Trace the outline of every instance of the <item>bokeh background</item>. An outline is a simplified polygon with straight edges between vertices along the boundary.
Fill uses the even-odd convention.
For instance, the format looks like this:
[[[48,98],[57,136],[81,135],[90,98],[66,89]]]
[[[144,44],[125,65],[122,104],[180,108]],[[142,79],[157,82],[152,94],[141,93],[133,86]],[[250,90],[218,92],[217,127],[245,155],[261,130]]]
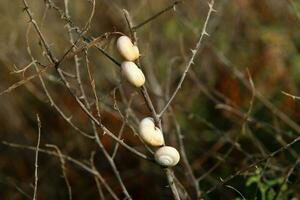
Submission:
[[[289,143],[299,135],[299,118],[300,114],[299,101],[281,93],[284,91],[295,95],[299,94],[300,75],[300,2],[296,0],[215,0],[216,11],[210,19],[207,31],[210,36],[205,38],[194,64],[172,106],[183,135],[187,156],[202,191],[206,191],[223,179],[246,167]],[[66,154],[87,163],[92,151],[96,152],[96,167],[119,196],[122,197],[122,191],[104,157],[95,144],[81,136],[69,126],[50,104],[43,92],[40,81],[36,78],[29,82],[0,96],[0,140],[31,146],[35,146],[37,141],[37,129],[36,114],[40,116],[42,127],[41,148],[48,144],[55,144]],[[208,9],[207,0],[187,0],[137,30],[138,42],[142,56],[141,63],[148,79],[147,86],[157,109],[165,103],[164,94],[171,93],[175,89],[202,29]],[[300,150],[300,144],[297,143],[275,156],[244,172],[205,196],[205,199],[257,199],[299,199],[300,193],[298,158]],[[31,61],[27,51],[26,36],[28,21],[22,1],[1,0],[0,8],[0,92],[26,77],[35,74],[34,67],[30,68],[24,73],[15,74],[11,71],[27,66]],[[150,114],[139,93],[121,78],[118,68],[94,48],[89,48],[89,57],[101,106],[102,122],[117,134],[123,121],[114,105],[114,90],[122,84],[128,98],[135,93],[132,108],[140,120]],[[108,32],[117,31],[129,34],[122,8],[127,9],[136,25],[171,4],[170,0],[145,0],[135,1],[113,0],[96,0],[95,14],[87,35],[96,37]],[[172,199],[165,176],[159,168],[148,162],[141,160],[121,147],[115,159],[121,175],[133,199]],[[31,199],[33,191],[35,152],[0,144],[0,199]],[[56,56],[60,58],[70,46],[66,24],[59,14],[45,1],[28,0],[30,8]],[[59,159],[40,153],[38,172],[39,177],[38,192],[38,199],[68,199],[68,193],[61,171]],[[53,69],[50,69],[45,76],[49,91],[59,106],[73,121],[79,127],[88,131],[92,130],[89,121],[60,82]],[[73,199],[95,199],[99,198],[93,176],[73,165],[67,162],[66,167],[67,175],[72,187]],[[70,15],[74,23],[80,28],[84,27],[91,11],[91,2],[87,0],[71,0],[70,5]],[[163,122],[168,144],[178,146],[174,125],[170,115],[166,114]],[[34,56],[41,62],[47,64],[40,46],[40,42],[32,28],[29,34],[29,42]],[[124,141],[137,149],[144,151],[143,146],[127,126],[123,134]],[[192,194],[193,190],[185,176],[186,171],[181,163],[174,168],[176,176]],[[113,56],[120,60],[115,50],[115,36],[101,42],[102,47]],[[116,144],[106,135],[100,137],[110,153]],[[74,63],[72,59],[67,59],[62,66],[67,72],[74,73]],[[89,86],[87,74],[83,68],[83,83],[92,102],[92,92]],[[116,98],[122,111],[126,109],[117,90]],[[64,1],[52,0],[59,7],[64,10]],[[254,89],[262,95],[252,98]],[[248,87],[252,78],[255,88]],[[290,119],[282,121],[282,113]],[[157,91],[157,84],[161,86],[162,91]],[[104,191],[105,195],[110,199],[108,193]]]

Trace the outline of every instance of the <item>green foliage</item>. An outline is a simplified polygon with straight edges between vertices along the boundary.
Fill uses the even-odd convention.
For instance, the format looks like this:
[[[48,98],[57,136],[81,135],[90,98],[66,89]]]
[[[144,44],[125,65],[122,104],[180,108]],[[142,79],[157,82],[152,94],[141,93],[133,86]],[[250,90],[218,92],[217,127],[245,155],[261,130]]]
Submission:
[[[264,200],[271,200],[276,199],[280,200],[285,199],[291,199],[295,200],[299,199],[295,197],[291,198],[292,192],[288,187],[288,184],[285,182],[284,177],[274,177],[271,179],[267,179],[266,177],[262,177],[263,170],[261,168],[257,168],[253,175],[248,178],[246,182],[246,187],[248,188],[254,184],[257,188],[259,192],[261,198],[259,199]],[[236,198],[236,200],[240,200],[242,198]],[[254,195],[257,196],[258,194]]]

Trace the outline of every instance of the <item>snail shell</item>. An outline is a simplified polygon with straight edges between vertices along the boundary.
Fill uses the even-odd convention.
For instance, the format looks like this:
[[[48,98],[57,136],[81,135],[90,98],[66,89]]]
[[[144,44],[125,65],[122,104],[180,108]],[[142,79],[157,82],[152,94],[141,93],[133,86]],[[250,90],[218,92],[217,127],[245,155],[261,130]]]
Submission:
[[[147,128],[145,127],[150,128],[154,129],[155,127],[154,121],[153,118],[149,117],[147,117],[143,119],[140,123],[140,129],[143,128]]]
[[[170,146],[165,146],[160,148],[155,152],[154,157],[155,159],[158,164],[165,167],[170,167],[174,166],[179,162],[180,158],[179,152],[174,148]]]
[[[122,73],[131,84],[137,87],[141,87],[145,82],[145,77],[141,69],[139,69],[135,63],[128,61],[124,61],[121,65]]]
[[[162,131],[157,127],[156,128],[153,119],[149,117],[147,117],[142,120],[139,125],[139,132],[142,139],[148,144],[154,146],[160,146],[164,145],[164,139]]]
[[[125,36],[122,36],[118,38],[117,43],[117,48],[119,52],[125,59],[129,61],[133,61],[137,59],[138,59],[139,55],[139,51],[138,47],[134,45],[129,37]]]

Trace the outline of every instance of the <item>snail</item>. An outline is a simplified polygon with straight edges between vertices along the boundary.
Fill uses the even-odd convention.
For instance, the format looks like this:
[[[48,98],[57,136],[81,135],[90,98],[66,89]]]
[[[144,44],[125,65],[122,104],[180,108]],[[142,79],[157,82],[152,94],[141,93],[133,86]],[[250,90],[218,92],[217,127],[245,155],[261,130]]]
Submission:
[[[170,167],[174,166],[179,162],[180,158],[179,152],[174,148],[170,146],[163,146],[156,151],[154,155],[155,161],[160,165],[166,167]]]
[[[131,84],[137,87],[141,87],[145,82],[145,77],[141,69],[140,70],[134,62],[126,61],[124,61],[121,65],[122,73]]]
[[[142,139],[148,144],[154,146],[160,146],[164,145],[164,138],[161,130],[157,127],[156,128],[153,119],[149,117],[147,117],[142,120],[139,125],[139,132]]]
[[[137,46],[133,44],[130,38],[126,36],[122,36],[118,38],[117,43],[117,48],[119,52],[125,59],[129,61],[133,61],[137,59],[138,59],[139,55],[139,50]]]

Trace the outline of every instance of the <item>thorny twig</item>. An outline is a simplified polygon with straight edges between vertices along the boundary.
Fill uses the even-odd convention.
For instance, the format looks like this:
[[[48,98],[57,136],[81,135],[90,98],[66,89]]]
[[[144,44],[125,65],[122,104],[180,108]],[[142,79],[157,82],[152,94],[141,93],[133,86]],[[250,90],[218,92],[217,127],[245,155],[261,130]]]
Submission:
[[[296,167],[300,162],[300,157],[299,155],[296,161],[290,168],[288,171],[288,172],[285,176],[283,181],[279,187],[279,188],[276,193],[273,199],[273,200],[277,200],[285,184],[287,184],[291,175],[292,175]]]
[[[102,143],[99,137],[99,134],[96,127],[95,123],[91,118],[90,121],[92,125],[94,133],[94,137],[96,138],[96,142],[110,165],[114,173],[114,174],[118,181],[127,199],[131,199],[131,196],[130,196],[126,187],[116,166],[114,161],[105,148]],[[85,105],[86,108],[88,112],[91,112],[90,104],[89,103],[82,84],[79,62],[78,57],[76,54],[74,58],[77,78],[77,82],[80,88],[81,94],[83,98]],[[95,0],[93,2],[93,7],[91,15],[89,18],[89,20],[86,25],[85,31],[87,30],[92,19],[94,13],[95,7]],[[71,44],[73,44],[74,39],[73,38],[70,25],[68,24],[69,35]],[[68,13],[68,0],[65,0],[66,13]],[[69,14],[67,16],[70,18]]]
[[[150,17],[144,21],[135,26],[134,26],[131,28],[135,31],[143,26],[148,23],[152,21],[166,12],[172,9],[176,10],[175,9],[175,6],[183,2],[181,1],[174,1],[171,5],[167,7]]]
[[[95,179],[96,184],[100,199],[105,200],[105,196],[104,196],[102,188],[98,179],[95,175],[94,177],[94,181]],[[94,150],[91,154],[90,158],[90,162],[92,169],[96,170],[96,168],[94,162],[95,153]],[[116,194],[115,196],[113,196],[114,199],[118,199],[117,198]],[[112,194],[114,194],[113,192]]]
[[[85,137],[91,139],[93,139],[93,136],[89,135],[91,134],[86,133],[76,126],[72,121],[72,116],[68,117],[67,116],[59,107],[55,102],[47,88],[46,84],[43,77],[42,73],[40,73],[41,71],[36,63],[34,63],[35,69],[37,73],[37,77],[38,76],[45,94],[50,102],[50,105],[54,107],[56,110],[69,125],[75,130]],[[34,60],[34,58],[32,54],[30,45],[29,40],[29,35],[31,26],[29,23],[26,33],[27,51],[32,60]],[[45,69],[47,69],[46,67]]]
[[[281,91],[283,94],[287,96],[292,98],[294,100],[300,100],[300,96],[296,96],[286,92],[282,91]]]
[[[300,141],[300,136],[299,136],[286,145],[276,150],[264,157],[253,163],[242,169],[237,171],[233,174],[221,180],[222,181],[218,183],[206,191],[200,196],[203,197],[210,193],[219,187],[223,185],[231,180],[236,177],[247,171],[252,168],[264,162],[273,157],[286,150],[299,141]]]
[[[153,104],[151,99],[148,93],[147,89],[145,85],[143,85],[140,90],[145,101],[147,106],[151,112],[152,114],[152,116],[155,122],[162,131],[162,129],[161,121],[159,118]],[[175,176],[173,170],[169,168],[167,168],[163,171],[165,171],[169,185],[173,194],[174,199],[176,200],[180,200],[180,196],[179,192],[174,180],[175,180]],[[134,41],[137,45],[137,36],[135,31],[132,27],[133,23],[132,24],[131,18],[129,14],[126,10],[124,10],[124,14],[131,33]],[[182,194],[180,195],[182,196],[184,195]],[[139,59],[138,62],[139,64]]]
[[[25,6],[25,10],[34,26],[35,30],[37,31],[38,35],[41,39],[43,44],[47,50],[47,54],[51,54],[47,56],[48,60],[53,64],[64,85],[65,85],[71,95],[76,101],[77,103],[85,114],[96,123],[96,125],[103,129],[104,133],[106,133],[111,137],[118,142],[127,149],[129,150],[136,155],[139,156],[144,159],[148,160],[152,160],[145,155],[139,152],[133,148],[131,147],[121,140],[120,140],[112,133],[102,124],[92,115],[80,100],[72,91],[70,84],[69,84],[64,75],[59,67],[62,61],[71,50],[73,48],[71,48],[66,52],[65,53],[60,60],[57,60],[54,56],[47,43],[37,24],[32,22],[35,22],[27,4],[26,0],[22,0]]]
[[[161,117],[165,111],[166,111],[173,100],[177,94],[181,87],[190,68],[194,63],[194,60],[201,46],[204,36],[208,36],[207,29],[208,23],[212,12],[216,12],[217,11],[213,8],[214,4],[214,0],[211,0],[209,4],[208,2],[209,8],[209,10],[205,21],[203,27],[198,41],[196,44],[195,48],[190,51],[192,51],[192,55],[189,60],[187,64],[179,82],[175,90],[172,94],[170,98],[162,110],[159,112],[158,117]]]
[[[49,144],[44,145],[47,147],[49,147],[55,149],[55,150],[59,156],[60,161],[61,165],[62,173],[68,190],[68,194],[69,200],[72,200],[72,189],[69,181],[67,177],[66,169],[65,165],[65,161],[59,148],[55,145]]]
[[[39,148],[40,144],[41,130],[41,124],[40,119],[38,114],[37,115],[38,132],[38,136],[36,148],[35,159],[35,174],[34,172],[35,176],[34,189],[33,196],[33,200],[36,200],[37,198],[37,194],[38,178],[38,164]]]
[[[105,187],[111,194],[114,198],[115,200],[119,200],[118,199],[111,188],[110,187],[106,182],[105,180],[100,174],[97,170],[92,168],[80,161],[69,156],[64,154],[60,154],[60,155],[56,152],[50,151],[45,149],[39,148],[39,152],[43,153],[60,158],[60,156],[65,160],[66,160],[72,163],[83,170],[97,177],[102,183]],[[37,147],[24,145],[2,141],[3,144],[14,148],[26,149],[28,150],[35,151],[38,149],[36,148]]]
[[[255,97],[260,101],[281,120],[291,128],[298,133],[300,133],[300,126],[296,123],[288,116],[285,113],[280,110],[266,98],[262,95],[259,91],[255,90]],[[235,77],[239,79],[244,86],[249,90],[252,90],[251,85],[246,81],[244,76],[241,71],[240,71],[235,67],[233,63],[232,63],[220,52],[215,49],[213,49],[217,57],[224,65],[230,72],[232,72]]]
[[[181,131],[181,129],[179,123],[178,123],[174,114],[173,110],[171,110],[171,111],[173,122],[175,125],[177,139],[179,143],[180,153],[181,156],[186,170],[186,174],[189,180],[193,186],[196,193],[197,198],[199,198],[201,194],[201,191],[197,180],[193,172],[193,170],[189,162],[187,157],[185,148],[183,140],[184,137]]]

